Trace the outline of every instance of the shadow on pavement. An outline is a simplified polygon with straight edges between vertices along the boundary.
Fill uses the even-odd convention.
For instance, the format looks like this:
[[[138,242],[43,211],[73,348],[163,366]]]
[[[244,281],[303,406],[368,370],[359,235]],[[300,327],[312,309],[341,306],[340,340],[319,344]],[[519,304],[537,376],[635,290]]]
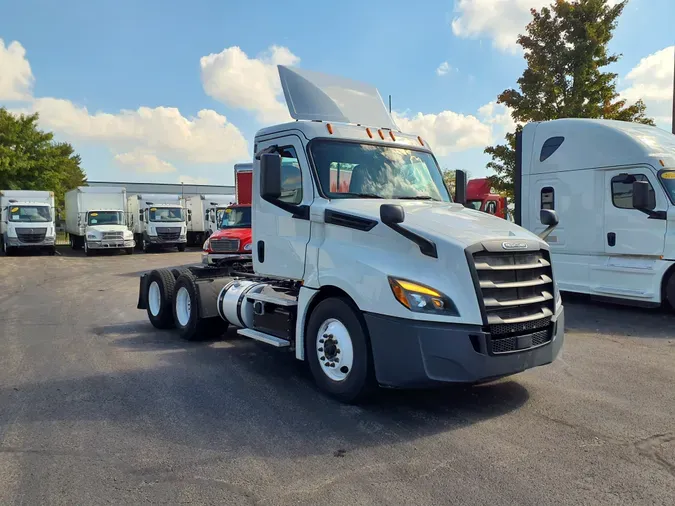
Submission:
[[[566,311],[565,318],[565,326],[566,330],[582,333],[599,333],[638,338],[646,338],[669,339],[675,338],[673,327],[675,323],[675,314],[667,309],[655,308],[651,309],[594,301],[590,297],[576,294],[563,293],[563,302]]]
[[[237,339],[231,330],[223,340],[209,343],[186,343],[173,333],[156,331],[146,321],[123,325],[97,328],[95,334],[122,351],[148,352],[147,360],[160,364],[153,368],[144,361],[142,368],[79,378],[14,385],[0,390],[0,405],[17,415],[15,423],[97,421],[129,428],[135,434],[191,447],[230,452],[228,456],[249,455],[289,458],[320,454],[342,456],[355,449],[409,441],[460,428],[510,413],[525,404],[529,397],[527,390],[516,381],[504,380],[490,384],[419,391],[381,390],[374,400],[363,406],[342,405],[317,391],[305,366],[291,355],[248,340]]]

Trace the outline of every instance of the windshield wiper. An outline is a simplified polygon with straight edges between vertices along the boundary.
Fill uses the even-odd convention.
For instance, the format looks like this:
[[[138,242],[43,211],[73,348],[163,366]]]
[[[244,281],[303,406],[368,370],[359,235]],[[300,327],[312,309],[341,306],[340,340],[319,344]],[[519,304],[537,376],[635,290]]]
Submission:
[[[417,196],[393,196],[392,199],[413,200],[428,200],[439,201],[439,200],[427,195],[421,195]]]
[[[372,198],[383,199],[384,197],[375,194],[363,193],[344,192],[340,192],[339,195],[344,195],[360,197],[367,198]]]

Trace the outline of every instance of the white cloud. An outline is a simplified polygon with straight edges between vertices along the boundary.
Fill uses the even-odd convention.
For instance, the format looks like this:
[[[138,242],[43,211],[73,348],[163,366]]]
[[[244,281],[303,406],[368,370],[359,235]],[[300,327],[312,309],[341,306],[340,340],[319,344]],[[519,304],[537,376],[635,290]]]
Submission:
[[[23,46],[19,42],[15,41],[6,46],[3,40],[0,37],[0,100],[9,101],[30,101],[34,79],[30,65],[26,57],[26,52]]]
[[[442,76],[448,74],[452,69],[447,61],[445,61],[440,64],[436,70],[436,72],[438,76]]]
[[[620,92],[621,96],[631,102],[642,99],[647,106],[646,114],[654,118],[656,122],[670,129],[672,114],[673,84],[673,63],[675,56],[675,46],[670,46],[645,57],[625,76],[624,81],[629,82],[629,87]]]
[[[518,35],[524,33],[526,26],[532,18],[530,9],[534,7],[538,10],[545,6],[550,6],[554,0],[458,0],[455,5],[456,16],[451,23],[453,33],[458,37],[474,39],[481,38],[488,38],[492,40],[493,46],[500,50],[515,53],[519,51],[519,47],[516,42]],[[610,0],[610,4],[618,3],[622,0]]]
[[[503,104],[498,104],[493,101],[481,106],[478,110],[478,114],[483,122],[492,128],[492,132],[493,142],[498,142],[503,140],[506,133],[515,131],[516,123],[511,116],[511,109]]]
[[[114,159],[123,170],[129,170],[141,173],[160,173],[175,172],[177,169],[170,163],[160,159],[154,154],[150,152],[146,152],[140,149],[134,151],[115,155]]]
[[[200,59],[202,85],[206,93],[213,98],[230,107],[243,109],[255,113],[258,120],[262,123],[277,123],[291,120],[285,104],[276,66],[280,64],[285,65],[296,65],[300,59],[285,47],[271,46],[266,53],[260,55],[256,58],[250,58],[237,45],[225,49],[219,53],[205,56]]]
[[[103,143],[116,152],[125,153],[116,161],[132,165],[144,156],[147,160],[153,156],[160,161],[166,159],[190,163],[221,164],[227,165],[248,157],[248,145],[241,132],[223,116],[212,110],[202,110],[193,118],[184,117],[176,107],[141,107],[135,111],[123,110],[115,114],[100,112],[92,114],[84,107],[78,106],[67,100],[52,98],[37,98],[31,105],[32,110],[39,112],[41,126],[63,134],[70,139]]]
[[[464,115],[449,111],[443,111],[437,114],[428,114],[418,113],[411,117],[394,112],[392,114],[396,123],[403,132],[419,135],[429,144],[439,156],[445,156],[452,152],[478,147],[483,147],[491,143],[491,128],[472,115]]]

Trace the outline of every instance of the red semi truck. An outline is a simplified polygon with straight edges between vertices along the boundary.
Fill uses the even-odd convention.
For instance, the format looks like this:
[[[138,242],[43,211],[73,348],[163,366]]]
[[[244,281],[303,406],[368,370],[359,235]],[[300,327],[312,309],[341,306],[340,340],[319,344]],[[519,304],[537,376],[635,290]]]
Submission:
[[[466,188],[466,205],[480,211],[500,217],[504,219],[509,219],[508,204],[507,198],[493,191],[489,182],[488,178],[479,178],[468,180]]]
[[[222,218],[216,231],[204,242],[203,247],[202,264],[217,267],[223,260],[230,262],[240,256],[243,262],[250,262],[252,246],[251,215],[252,175],[252,163],[235,164],[235,189],[236,203],[226,208],[222,214]]]

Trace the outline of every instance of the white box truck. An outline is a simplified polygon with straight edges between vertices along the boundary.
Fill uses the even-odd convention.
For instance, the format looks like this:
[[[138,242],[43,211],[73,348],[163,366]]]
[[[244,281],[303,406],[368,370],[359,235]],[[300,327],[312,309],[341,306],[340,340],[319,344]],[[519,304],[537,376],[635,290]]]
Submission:
[[[184,196],[187,222],[187,244],[192,245],[199,244],[200,247],[206,239],[214,232],[218,229],[216,217],[218,216],[222,217],[225,208],[235,201],[235,195],[220,194],[208,195],[195,194]]]
[[[126,189],[122,187],[93,187],[81,186],[66,193],[65,201],[66,229],[72,249],[84,249],[85,255],[90,256],[98,251],[107,250],[123,249],[128,254],[132,254],[135,246],[133,234],[128,228],[126,220]]]
[[[168,247],[175,247],[180,251],[185,251],[187,240],[187,228],[183,198],[179,195],[155,194],[134,194],[127,197],[127,212],[128,226],[133,232],[137,247],[145,252],[153,248]]]
[[[554,278],[547,243],[529,231],[503,219],[453,203],[432,150],[423,138],[398,131],[376,88],[354,81],[279,65],[282,86],[293,122],[264,128],[255,135],[252,180],[252,260],[246,268],[239,257],[229,266],[158,269],[140,276],[138,308],[146,310],[149,319],[156,328],[175,328],[185,340],[199,339],[222,331],[227,324],[238,328],[238,334],[292,352],[297,359],[306,361],[319,388],[345,402],[355,402],[373,391],[373,386],[416,387],[455,382],[476,383],[510,375],[554,361],[564,342],[564,311]],[[549,233],[556,224],[555,211],[545,210],[540,213]]]
[[[47,251],[51,255],[55,254],[54,192],[47,191],[2,190],[0,194],[0,240],[2,244],[2,250],[5,255],[12,255],[17,249],[30,249]]]
[[[547,237],[561,290],[589,295],[596,298],[636,305],[658,306],[666,301],[675,309],[675,135],[655,127],[622,121],[583,119],[561,119],[552,121],[526,124],[517,138],[517,158],[515,182],[516,222],[535,233],[543,230],[537,215],[542,210],[556,210],[560,221],[556,231]]]

